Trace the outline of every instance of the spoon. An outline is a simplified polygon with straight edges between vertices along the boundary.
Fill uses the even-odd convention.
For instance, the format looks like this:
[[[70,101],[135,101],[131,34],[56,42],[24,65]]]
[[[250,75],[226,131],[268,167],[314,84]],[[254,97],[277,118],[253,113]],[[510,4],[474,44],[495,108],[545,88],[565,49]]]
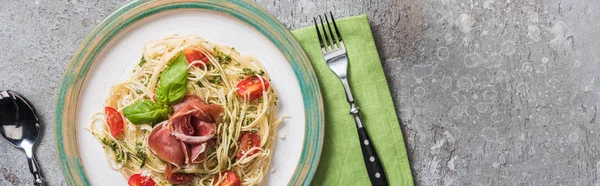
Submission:
[[[27,157],[30,170],[34,177],[34,182],[36,186],[41,186],[45,185],[38,165],[33,154],[33,149],[39,133],[39,121],[34,109],[28,101],[17,93],[13,91],[8,90],[6,91],[0,91],[0,132],[4,138],[14,146],[24,151]]]

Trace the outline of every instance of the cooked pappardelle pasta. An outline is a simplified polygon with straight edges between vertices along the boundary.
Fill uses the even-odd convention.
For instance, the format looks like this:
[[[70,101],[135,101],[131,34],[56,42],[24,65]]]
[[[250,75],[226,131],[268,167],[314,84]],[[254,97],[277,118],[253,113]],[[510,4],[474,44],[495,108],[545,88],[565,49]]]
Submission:
[[[278,99],[261,64],[253,57],[239,54],[234,48],[210,42],[198,36],[191,35],[183,37],[175,35],[147,42],[143,48],[141,59],[128,80],[113,86],[105,103],[104,112],[95,114],[88,130],[101,142],[106,153],[109,164],[114,170],[119,170],[128,181],[129,185],[219,185],[223,186],[250,185],[263,185],[268,171],[276,136],[276,130],[282,119],[274,117]]]

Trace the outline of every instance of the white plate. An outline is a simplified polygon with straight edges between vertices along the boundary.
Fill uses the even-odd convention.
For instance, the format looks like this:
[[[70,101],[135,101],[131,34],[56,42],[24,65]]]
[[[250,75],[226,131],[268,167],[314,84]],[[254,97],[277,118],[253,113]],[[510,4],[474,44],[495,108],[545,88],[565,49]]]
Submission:
[[[290,59],[289,50],[281,50],[283,45],[272,40],[280,36],[265,34],[266,27],[257,27],[249,21],[241,19],[217,8],[203,8],[177,7],[154,12],[152,8],[166,7],[177,3],[166,3],[150,5],[139,2],[137,15],[152,14],[141,17],[132,17],[120,21],[118,17],[111,22],[130,25],[108,31],[109,25],[99,31],[99,35],[105,34],[104,39],[97,42],[89,38],[82,45],[89,41],[88,48],[82,48],[75,54],[65,75],[57,109],[57,128],[64,128],[67,124],[61,125],[58,120],[70,120],[74,115],[75,139],[77,152],[75,156],[80,159],[79,178],[74,175],[68,162],[63,157],[69,158],[68,147],[61,147],[70,141],[69,131],[57,132],[57,140],[60,150],[63,168],[69,184],[77,184],[80,178],[84,184],[101,185],[126,185],[127,181],[119,172],[109,167],[101,144],[85,127],[89,127],[93,113],[103,111],[104,99],[108,96],[110,87],[127,79],[140,58],[143,44],[149,40],[176,34],[183,36],[193,34],[203,37],[208,40],[233,47],[243,55],[252,55],[262,63],[270,77],[272,85],[280,97],[276,116],[291,116],[291,119],[285,120],[278,130],[279,136],[285,136],[285,139],[277,138],[276,144],[270,170],[267,174],[267,185],[305,185],[309,183],[318,161],[322,139],[322,108],[318,86],[306,84],[315,83],[298,72],[307,72],[316,83],[313,70],[300,69],[298,62]],[[75,102],[68,101],[70,91],[75,91]],[[315,115],[319,115],[317,122],[306,120]],[[73,109],[61,104],[61,99],[68,105],[77,107]],[[111,15],[105,22],[110,22],[116,15]],[[131,4],[114,13],[117,14],[132,5]],[[218,7],[226,7],[227,3],[220,3]],[[317,109],[317,113],[308,113],[311,109]],[[81,69],[73,68],[84,63]],[[198,6],[204,2],[193,2]],[[295,51],[305,56],[303,51]],[[70,110],[76,113],[64,113]],[[83,77],[72,75],[83,74]],[[101,23],[95,30],[103,26]],[[298,43],[294,39],[292,45]],[[79,80],[82,86],[77,86]],[[133,7],[130,11],[137,10]]]

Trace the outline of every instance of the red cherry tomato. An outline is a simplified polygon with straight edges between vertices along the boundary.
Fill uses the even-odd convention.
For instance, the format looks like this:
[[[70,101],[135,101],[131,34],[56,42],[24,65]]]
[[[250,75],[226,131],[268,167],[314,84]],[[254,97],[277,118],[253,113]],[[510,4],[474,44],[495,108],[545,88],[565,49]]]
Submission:
[[[156,184],[150,177],[146,177],[141,175],[142,174],[135,174],[131,176],[128,181],[129,186],[155,186]]]
[[[224,179],[219,186],[241,186],[240,181],[238,177],[233,171],[230,170],[223,173],[225,177],[225,181]],[[214,179],[212,184],[215,185],[220,178],[220,177],[218,174]]]
[[[238,88],[237,93],[242,97],[248,96],[249,99],[252,100],[262,97],[263,93],[263,91],[267,90],[269,87],[269,83],[265,78],[257,76],[253,76],[245,79],[239,82],[236,87]]]
[[[260,143],[260,139],[258,135],[258,134],[250,132],[242,132],[240,137],[239,140],[239,144],[240,146],[238,151],[235,156],[239,159],[246,154],[246,157],[250,156],[256,153],[257,153],[257,149],[250,152],[247,152],[251,149],[255,147],[259,147]]]
[[[105,111],[106,119],[107,122],[112,136],[115,137],[119,135],[122,131],[123,129],[123,119],[121,115],[118,111],[111,107],[105,107]]]
[[[210,62],[207,56],[202,53],[200,48],[196,47],[190,47],[188,48],[183,50],[185,56],[189,64],[190,63],[200,60],[201,61],[205,64],[209,64]],[[198,63],[193,66],[200,66],[202,65]]]
[[[172,173],[169,179],[169,182],[172,184],[184,184],[192,180],[195,176],[194,174],[182,173]]]

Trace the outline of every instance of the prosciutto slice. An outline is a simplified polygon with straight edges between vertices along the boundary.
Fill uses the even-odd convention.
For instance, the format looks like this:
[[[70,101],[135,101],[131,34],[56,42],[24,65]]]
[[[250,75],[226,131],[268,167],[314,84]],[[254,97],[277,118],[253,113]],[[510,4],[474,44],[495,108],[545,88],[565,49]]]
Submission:
[[[200,144],[213,138],[216,131],[216,127],[208,127],[204,126],[220,122],[223,115],[223,109],[221,106],[213,104],[207,104],[198,97],[193,95],[186,95],[181,103],[176,104],[174,107],[175,113],[169,119],[167,126],[173,136],[178,139],[188,144]],[[201,121],[197,126],[192,125],[192,118]],[[201,134],[201,126],[206,129],[215,129],[209,132],[205,132]]]
[[[175,113],[173,117],[179,113],[181,115],[186,115],[190,114],[198,119],[202,121],[214,123],[220,123],[224,114],[224,110],[221,106],[214,104],[208,104],[203,101],[200,97],[193,95],[186,95],[183,100],[179,103],[173,106]]]
[[[169,163],[163,173],[168,178],[172,173],[186,165],[190,166],[202,162],[206,157],[206,149],[214,144],[214,137],[218,126],[214,123],[220,123],[224,114],[221,106],[213,104],[206,104],[200,97],[193,95],[186,95],[181,102],[173,106],[174,110],[174,114],[166,121],[154,127],[147,139],[148,145],[151,151],[161,159]]]
[[[163,124],[159,124],[152,130],[147,139],[148,148],[161,159],[169,163],[180,167],[184,165],[186,158],[184,155],[184,150],[182,145],[180,141],[174,138],[167,129],[163,127]]]
[[[178,169],[179,171],[179,167],[172,167],[175,166],[171,164],[167,164],[164,171],[163,170],[163,175],[168,181],[170,178],[172,173],[177,171]]]
[[[194,164],[202,162],[205,158],[206,156],[205,151],[207,147],[215,145],[213,140],[208,140],[210,141],[203,142],[200,144],[190,144],[189,147],[191,152],[189,158],[187,162],[189,164]],[[193,124],[195,130],[194,135],[195,136],[205,136],[210,135],[214,136],[216,132],[216,125],[213,123],[209,123],[193,118],[192,119],[192,126]]]

